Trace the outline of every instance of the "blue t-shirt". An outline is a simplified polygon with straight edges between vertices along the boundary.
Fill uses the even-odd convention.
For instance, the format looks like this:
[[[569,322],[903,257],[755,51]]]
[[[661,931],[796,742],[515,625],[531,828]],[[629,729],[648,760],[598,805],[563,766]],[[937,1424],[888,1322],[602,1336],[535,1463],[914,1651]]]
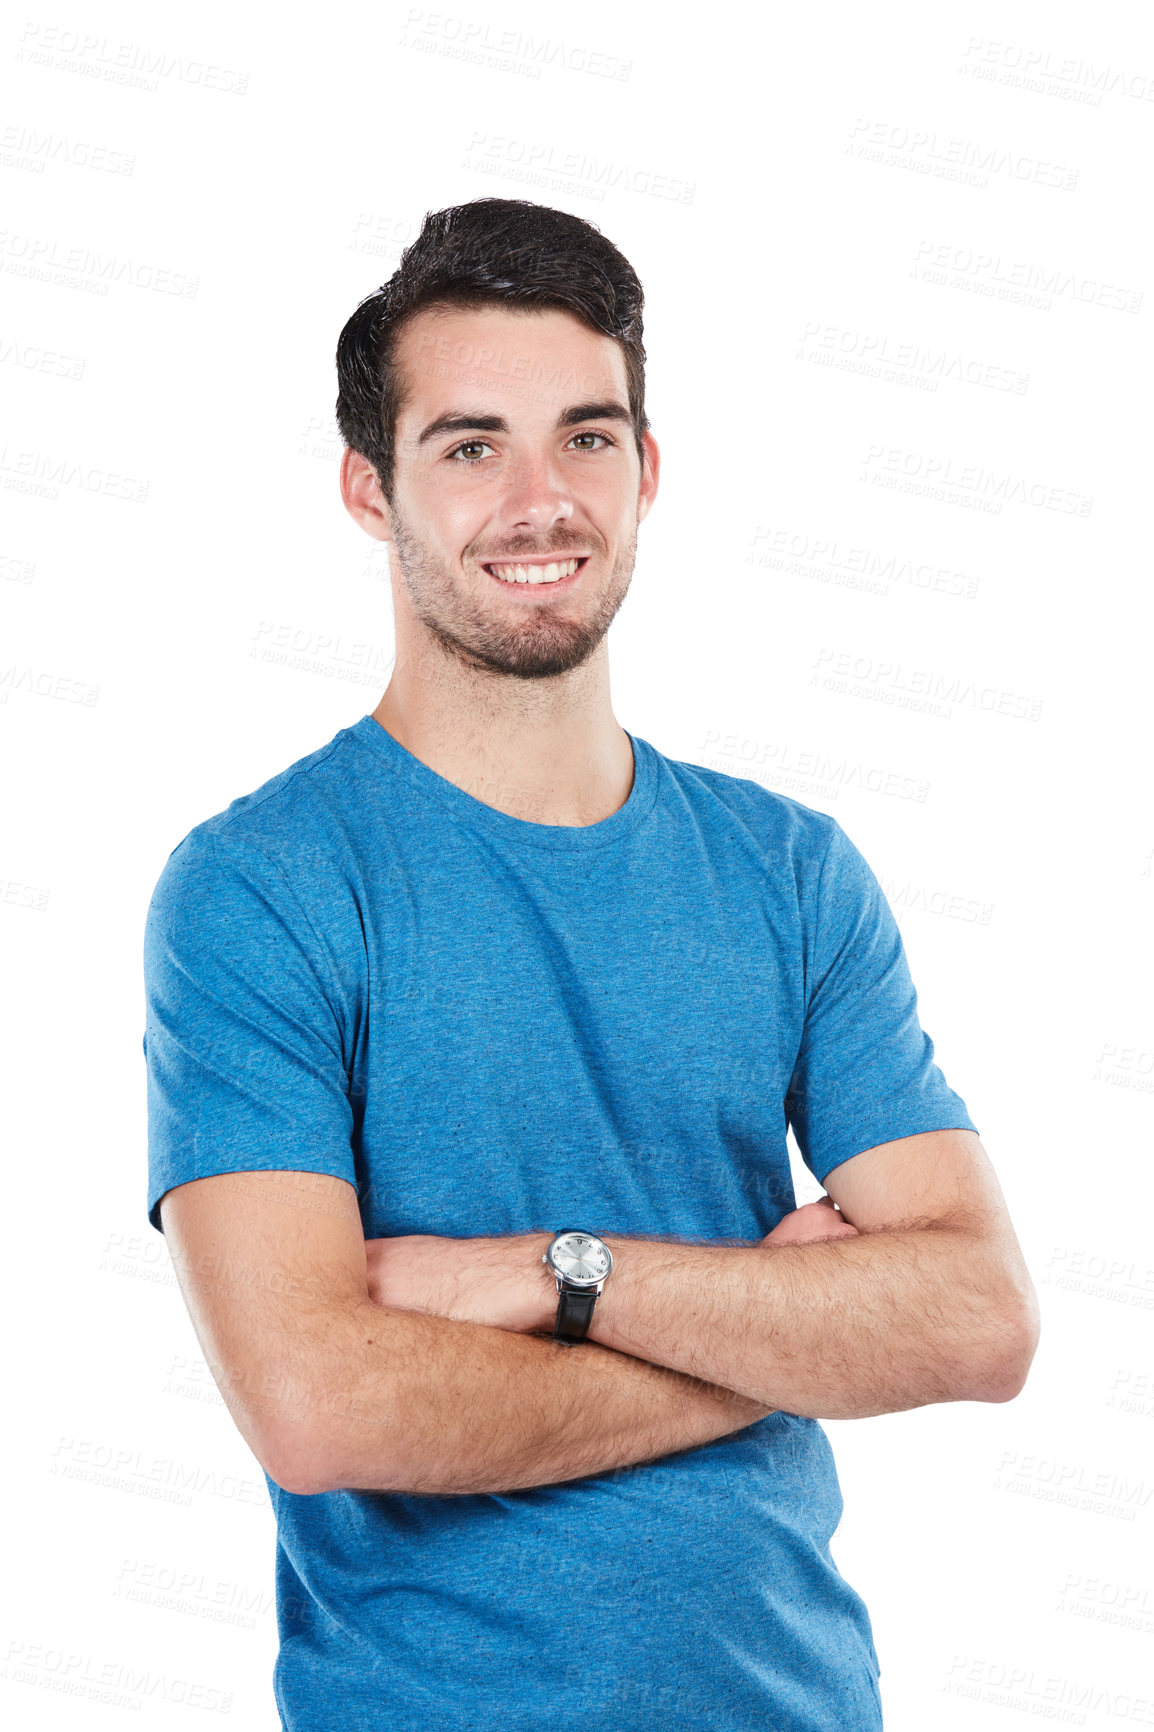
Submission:
[[[857,1153],[900,1136],[973,1123],[934,1062],[894,918],[871,870],[835,820],[750,781],[668,758],[633,735],[634,784],[621,809],[587,828],[533,824],[486,806],[421,763],[370,715],[195,828],[169,856],[149,906],[145,945],[150,1222],[169,1188],[217,1172],[286,1168],[340,1176],[356,1186],[366,1236],[518,1234],[576,1224],[605,1233],[756,1242],[796,1205],[785,1139],[788,1124],[817,1179]],[[829,1443],[818,1421],[778,1411],[733,1435],[631,1469],[497,1495],[289,1494],[268,1480],[278,1525],[276,1697],[286,1732],[528,1732],[550,1722],[678,1732],[866,1732],[882,1724],[869,1616],[829,1553],[843,1505]]]

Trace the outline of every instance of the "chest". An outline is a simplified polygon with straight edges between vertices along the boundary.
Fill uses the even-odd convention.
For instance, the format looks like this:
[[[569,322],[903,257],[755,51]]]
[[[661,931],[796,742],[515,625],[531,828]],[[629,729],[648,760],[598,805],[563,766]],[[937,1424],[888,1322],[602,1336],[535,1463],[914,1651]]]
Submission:
[[[785,1150],[783,1099],[799,1043],[803,1008],[799,934],[768,900],[693,874],[666,874],[655,895],[653,875],[623,871],[616,881],[516,867],[498,858],[461,872],[450,855],[395,871],[385,917],[366,926],[367,992],[356,1063],[363,1111],[359,1152],[374,1213],[372,1232],[514,1232],[582,1216],[618,1231],[760,1236],[793,1201]]]

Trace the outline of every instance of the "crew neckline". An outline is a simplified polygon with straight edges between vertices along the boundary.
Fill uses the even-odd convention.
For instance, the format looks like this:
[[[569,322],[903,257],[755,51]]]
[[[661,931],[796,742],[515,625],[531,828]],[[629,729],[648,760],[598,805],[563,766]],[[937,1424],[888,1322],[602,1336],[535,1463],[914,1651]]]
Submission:
[[[650,744],[624,730],[631,743],[634,763],[633,785],[623,805],[604,819],[588,826],[543,824],[506,814],[484,803],[439,774],[403,746],[370,712],[349,728],[350,734],[383,759],[393,772],[446,808],[456,819],[507,841],[553,851],[587,851],[614,843],[633,832],[652,810],[657,790],[656,754]]]

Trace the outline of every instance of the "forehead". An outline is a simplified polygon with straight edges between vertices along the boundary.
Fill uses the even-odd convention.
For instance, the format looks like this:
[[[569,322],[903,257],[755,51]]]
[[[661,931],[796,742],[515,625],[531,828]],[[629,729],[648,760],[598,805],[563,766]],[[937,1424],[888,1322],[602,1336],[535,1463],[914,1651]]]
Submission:
[[[394,352],[405,390],[399,420],[409,421],[455,407],[500,408],[511,422],[554,424],[558,409],[579,400],[614,397],[628,405],[628,383],[621,345],[561,309],[510,309],[499,305],[472,308],[432,307],[417,314],[403,329]]]

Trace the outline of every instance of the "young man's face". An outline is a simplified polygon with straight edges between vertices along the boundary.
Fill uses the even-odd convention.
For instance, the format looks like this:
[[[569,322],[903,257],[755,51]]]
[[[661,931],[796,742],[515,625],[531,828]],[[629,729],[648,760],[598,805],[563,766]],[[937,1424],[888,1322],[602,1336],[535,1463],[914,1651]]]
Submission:
[[[469,665],[529,679],[561,674],[585,661],[602,641],[628,589],[634,565],[637,527],[656,494],[659,455],[651,435],[645,435],[646,462],[639,462],[629,409],[624,358],[619,345],[561,310],[431,308],[416,316],[401,334],[395,355],[408,395],[397,421],[393,507],[382,507],[408,602],[443,647]]]

